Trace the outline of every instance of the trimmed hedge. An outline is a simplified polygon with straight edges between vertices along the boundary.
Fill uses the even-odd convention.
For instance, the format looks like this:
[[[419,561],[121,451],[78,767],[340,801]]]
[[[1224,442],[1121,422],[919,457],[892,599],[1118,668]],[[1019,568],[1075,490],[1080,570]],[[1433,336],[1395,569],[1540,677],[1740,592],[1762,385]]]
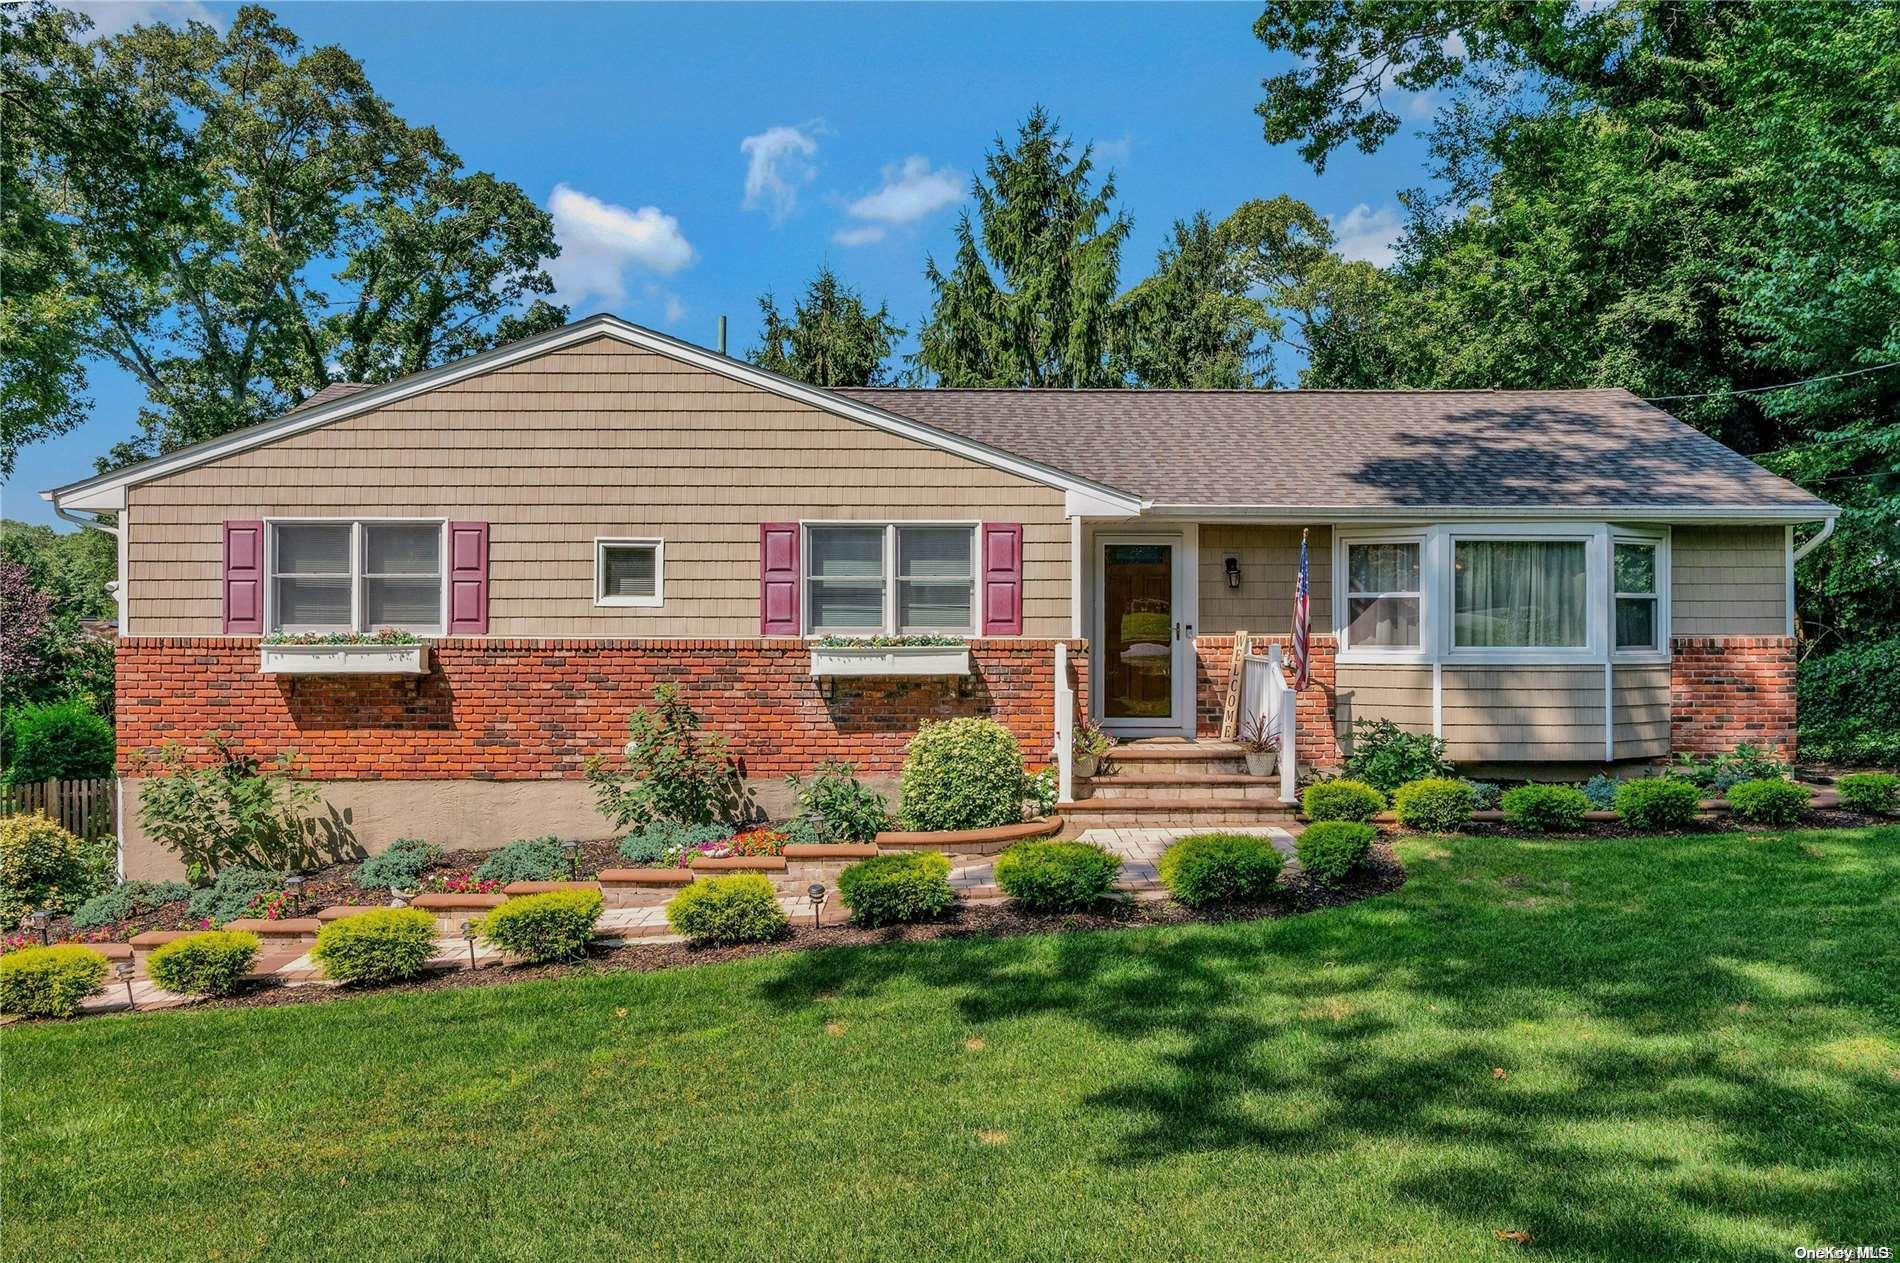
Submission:
[[[1309,821],[1368,821],[1387,807],[1386,797],[1379,790],[1363,782],[1342,778],[1310,784],[1301,794],[1302,811]]]
[[[381,853],[366,860],[355,870],[354,879],[357,884],[367,889],[385,888],[402,891],[414,891],[421,885],[421,873],[442,859],[443,849],[437,845],[417,838],[397,838]]]
[[[435,918],[426,910],[414,908],[383,908],[332,921],[320,930],[311,955],[321,966],[326,977],[344,983],[384,984],[420,976],[435,953]]]
[[[100,883],[103,855],[42,812],[12,815],[0,819],[0,930],[10,929],[30,913],[43,909],[56,913],[66,911],[87,898]]]
[[[36,1017],[72,1017],[81,1002],[101,989],[109,964],[103,954],[76,943],[18,950],[0,957],[0,1012]]]
[[[790,928],[771,881],[759,873],[738,873],[727,876],[693,881],[669,902],[666,914],[670,926],[694,945],[718,946],[770,941],[784,936]]]
[[[1025,775],[1020,747],[1012,732],[989,718],[964,717],[945,721],[924,721],[909,745],[901,778],[901,820],[907,830],[940,831],[993,827],[1021,822],[1025,795]]]
[[[9,711],[5,717],[7,766],[0,778],[11,784],[31,784],[50,779],[87,779],[112,777],[116,753],[116,739],[113,724],[79,700],[68,700],[39,704],[24,704]]]
[[[1096,844],[1068,841],[1026,841],[1008,848],[998,856],[994,865],[995,880],[1004,892],[1026,910],[1053,912],[1081,911],[1094,906],[1109,894],[1121,870],[1120,858]]]
[[[1393,803],[1399,822],[1409,828],[1432,833],[1451,833],[1459,831],[1469,823],[1476,804],[1476,794],[1468,782],[1456,779],[1434,777],[1409,782],[1399,787],[1394,796]]]
[[[1303,870],[1309,878],[1323,885],[1335,884],[1363,864],[1377,835],[1377,830],[1369,824],[1350,821],[1328,821],[1308,825],[1296,839],[1296,852]]]
[[[1775,778],[1743,782],[1730,787],[1724,795],[1732,811],[1742,819],[1756,823],[1786,825],[1795,823],[1812,796],[1808,788],[1791,781]]]
[[[1856,773],[1842,776],[1835,782],[1841,806],[1849,810],[1870,813],[1892,812],[1900,803],[1900,775],[1885,773]]]
[[[1614,799],[1615,808],[1625,826],[1643,830],[1656,829],[1673,830],[1683,828],[1695,823],[1703,792],[1692,783],[1668,777],[1644,777],[1624,781],[1617,787]]]
[[[219,996],[231,994],[243,981],[256,961],[260,948],[259,937],[248,932],[213,930],[189,935],[162,945],[153,951],[146,961],[147,976],[160,987],[181,994]]]
[[[1179,902],[1197,908],[1220,903],[1260,901],[1272,892],[1285,861],[1269,838],[1249,834],[1212,832],[1184,837],[1166,849],[1157,866],[1160,879]]]
[[[1585,815],[1591,808],[1590,801],[1582,791],[1572,786],[1534,783],[1512,788],[1502,796],[1501,807],[1507,822],[1513,826],[1538,832],[1565,832],[1577,830],[1584,822]]]
[[[483,917],[478,931],[483,941],[501,951],[535,964],[583,957],[605,905],[600,891],[589,889],[554,891],[510,899]]]
[[[930,920],[943,916],[956,904],[955,894],[948,882],[949,860],[938,852],[884,854],[847,866],[838,877],[838,888],[855,924],[870,927]]]

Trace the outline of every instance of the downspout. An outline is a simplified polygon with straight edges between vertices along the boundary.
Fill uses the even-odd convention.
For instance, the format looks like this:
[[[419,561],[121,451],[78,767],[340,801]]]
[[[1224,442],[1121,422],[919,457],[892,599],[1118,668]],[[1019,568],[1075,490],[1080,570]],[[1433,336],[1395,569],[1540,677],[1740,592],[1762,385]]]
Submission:
[[[126,573],[123,532],[119,525],[108,526],[96,520],[79,516],[53,500],[55,515],[84,529],[95,530],[113,537],[118,561],[117,572],[119,576],[108,587],[115,604],[115,634],[122,634],[125,626],[125,608],[124,577]],[[114,823],[117,877],[123,882],[125,876],[125,812],[123,780],[114,774]]]
[[[1829,518],[1824,520],[1823,529],[1814,537],[1794,550],[1793,555],[1793,560],[1798,563],[1829,538],[1835,531],[1837,518]]]

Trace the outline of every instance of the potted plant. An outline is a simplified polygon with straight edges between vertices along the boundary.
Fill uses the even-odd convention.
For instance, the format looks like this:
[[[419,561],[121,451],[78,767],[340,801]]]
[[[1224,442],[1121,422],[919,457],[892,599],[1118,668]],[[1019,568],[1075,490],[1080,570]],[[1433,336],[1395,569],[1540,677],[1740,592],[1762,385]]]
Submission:
[[[1243,751],[1249,775],[1263,777],[1271,775],[1274,769],[1274,762],[1280,743],[1279,731],[1270,729],[1264,716],[1256,716],[1237,734],[1237,743]]]
[[[1113,737],[1092,721],[1084,718],[1075,728],[1072,749],[1075,776],[1092,777],[1097,775],[1101,759],[1106,755],[1114,743]]]

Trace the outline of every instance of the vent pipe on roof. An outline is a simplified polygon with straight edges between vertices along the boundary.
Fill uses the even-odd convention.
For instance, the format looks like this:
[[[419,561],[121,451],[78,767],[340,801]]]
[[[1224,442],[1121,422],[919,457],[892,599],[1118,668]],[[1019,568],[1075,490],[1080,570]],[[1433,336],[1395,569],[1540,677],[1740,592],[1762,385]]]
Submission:
[[[727,353],[727,319],[726,315],[719,315],[717,323],[716,351],[722,356]]]

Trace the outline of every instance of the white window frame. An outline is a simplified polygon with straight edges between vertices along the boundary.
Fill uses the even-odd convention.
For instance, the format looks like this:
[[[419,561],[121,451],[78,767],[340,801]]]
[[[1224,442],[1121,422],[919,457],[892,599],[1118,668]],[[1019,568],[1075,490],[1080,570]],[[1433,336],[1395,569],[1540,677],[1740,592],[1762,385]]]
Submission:
[[[593,604],[598,607],[653,608],[662,606],[664,602],[664,542],[662,538],[616,537],[595,537],[594,544]],[[651,547],[654,552],[654,593],[650,596],[622,596],[608,595],[604,588],[606,573],[606,551],[617,547]]]
[[[307,629],[322,632],[335,631],[339,634],[367,634],[375,629],[364,626],[367,549],[366,527],[432,525],[438,528],[439,620],[433,627],[411,626],[399,629],[420,637],[446,636],[449,596],[448,519],[440,517],[359,517],[288,516],[265,518],[264,625],[267,634],[281,633],[277,608],[277,577],[278,526],[347,526],[351,527],[350,554],[350,629]]]
[[[800,625],[807,639],[817,639],[829,635],[895,636],[901,634],[978,636],[982,613],[982,567],[980,522],[971,520],[899,520],[827,519],[800,522],[799,585]],[[899,578],[897,534],[900,528],[967,529],[971,537],[971,620],[963,630],[910,633],[897,632]],[[810,606],[811,532],[828,528],[882,529],[883,541],[880,580],[882,591],[882,614],[880,630],[823,630],[813,627]]]
[[[1611,588],[1609,617],[1607,633],[1613,661],[1619,663],[1667,663],[1671,658],[1671,537],[1668,528],[1652,529],[1612,527],[1609,534],[1608,583]],[[1615,645],[1615,602],[1623,595],[1614,590],[1614,547],[1618,544],[1633,544],[1649,546],[1655,549],[1655,574],[1656,644],[1642,648],[1622,648]],[[1649,594],[1630,593],[1629,597],[1641,597]]]
[[[1604,661],[1608,630],[1607,557],[1604,526],[1585,524],[1463,524],[1439,529],[1442,535],[1440,585],[1444,596],[1440,611],[1442,642],[1445,648],[1442,660],[1448,664],[1546,664],[1599,663]],[[1580,646],[1457,646],[1455,639],[1455,546],[1462,541],[1513,543],[1580,543],[1584,545],[1586,565],[1585,643]]]
[[[1431,661],[1433,646],[1433,594],[1431,581],[1430,534],[1428,530],[1349,532],[1341,535],[1335,548],[1333,590],[1336,594],[1334,623],[1340,659],[1368,663],[1414,664]],[[1349,632],[1350,599],[1355,596],[1401,596],[1415,595],[1419,602],[1419,645],[1403,647],[1373,646],[1351,647]],[[1419,590],[1415,593],[1358,593],[1350,591],[1349,548],[1354,545],[1372,545],[1393,543],[1415,544],[1419,550]]]

